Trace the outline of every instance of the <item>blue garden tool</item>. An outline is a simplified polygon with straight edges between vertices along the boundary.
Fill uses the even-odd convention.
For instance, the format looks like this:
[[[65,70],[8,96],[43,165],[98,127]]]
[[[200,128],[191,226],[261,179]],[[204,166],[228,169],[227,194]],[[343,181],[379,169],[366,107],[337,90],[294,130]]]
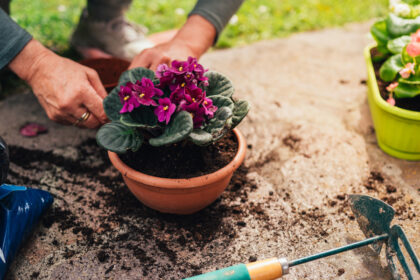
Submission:
[[[4,277],[8,267],[16,254],[21,244],[28,236],[32,229],[39,219],[44,211],[52,204],[53,198],[51,194],[45,191],[33,189],[22,186],[3,184],[7,175],[9,165],[8,148],[0,136],[0,280]]]
[[[362,231],[368,238],[364,240],[320,253],[288,262],[285,258],[275,258],[254,262],[247,264],[240,264],[205,274],[185,279],[186,280],[273,280],[281,277],[289,273],[289,268],[298,265],[368,245],[371,245],[377,254],[379,254],[383,245],[386,244],[386,258],[393,277],[396,280],[401,279],[394,259],[397,258],[408,279],[413,280],[413,274],[401,249],[398,241],[401,240],[418,273],[420,273],[420,263],[414,251],[402,229],[399,225],[394,225],[389,227],[396,211],[391,206],[380,200],[364,195],[358,195],[354,194],[349,196],[351,208]]]

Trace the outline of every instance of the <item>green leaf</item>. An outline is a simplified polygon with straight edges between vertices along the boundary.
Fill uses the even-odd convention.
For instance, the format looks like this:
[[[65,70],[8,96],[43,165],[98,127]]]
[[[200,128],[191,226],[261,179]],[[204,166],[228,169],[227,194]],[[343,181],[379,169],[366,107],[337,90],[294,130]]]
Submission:
[[[165,129],[162,135],[158,137],[149,139],[150,145],[155,146],[160,146],[175,143],[180,141],[186,138],[193,130],[193,121],[190,113],[184,111],[180,111],[182,112],[177,113]]]
[[[195,144],[200,146],[204,146],[209,144],[212,143],[212,135],[209,133],[203,130],[199,129],[195,129],[189,134],[188,138]]]
[[[398,54],[402,52],[404,48],[411,40],[411,36],[402,36],[395,39],[388,41],[387,46],[388,50],[392,53],[394,54]]]
[[[414,85],[420,85],[420,79],[417,77],[412,75],[407,79],[405,79],[401,77],[397,80],[399,81],[397,82],[402,83]]]
[[[412,19],[405,19],[397,16],[391,13],[390,13],[387,19],[386,20],[386,25],[389,36],[393,38],[399,37],[405,35],[409,35],[414,32],[418,29],[420,28],[420,16],[416,18]]]
[[[113,121],[117,121],[119,120],[121,115],[120,115],[119,111],[122,109],[122,105],[120,99],[118,95],[119,90],[119,86],[115,87],[103,101],[103,107],[106,114],[108,118],[109,119]]]
[[[232,96],[234,92],[234,88],[232,82],[225,76],[219,73],[211,71],[204,73],[204,76],[208,77],[209,86],[205,87],[206,93],[208,97],[216,95],[221,95],[226,97],[230,97]]]
[[[386,25],[386,21],[385,20],[381,20],[374,23],[371,28],[371,33],[377,44],[378,51],[384,54],[388,53],[388,51],[386,47],[387,46],[387,42],[391,39],[387,31]]]
[[[389,82],[395,79],[399,71],[404,68],[404,66],[401,60],[401,54],[396,54],[387,59],[380,69],[380,76],[382,80]]]
[[[204,127],[204,130],[212,135],[212,141],[216,141],[223,137],[227,132],[230,128],[229,122],[232,116],[232,111],[230,108],[226,107],[222,107],[217,110],[214,117],[208,122],[207,126]]]
[[[250,106],[248,102],[244,100],[240,100],[236,102],[235,101],[235,105],[233,111],[232,124],[232,128],[236,127],[242,120],[247,114],[250,108]]]
[[[133,127],[150,128],[154,128],[158,126],[158,121],[156,115],[155,115],[152,107],[141,106],[141,107],[134,109],[132,112],[123,114],[121,116],[120,121],[127,126]]]
[[[123,124],[119,122],[112,122],[104,125],[99,129],[96,136],[97,142],[100,146],[106,149],[119,154],[124,153],[129,150],[136,151],[139,149],[143,142],[143,138],[141,134],[136,130],[132,128],[128,127]]]
[[[213,101],[213,105],[217,106],[218,108],[227,107],[233,110],[234,106],[234,103],[231,98],[226,97],[221,95],[216,95],[212,96],[209,96],[209,98]]]
[[[137,68],[131,69],[124,72],[123,73],[120,77],[119,81],[119,85],[128,83],[129,82],[135,83],[137,80],[141,80],[144,77],[151,79],[153,81],[155,77],[155,75],[153,71],[149,69],[141,67]]]
[[[395,88],[394,92],[394,96],[397,98],[411,98],[416,96],[420,94],[420,87],[416,85],[407,84],[401,83]]]

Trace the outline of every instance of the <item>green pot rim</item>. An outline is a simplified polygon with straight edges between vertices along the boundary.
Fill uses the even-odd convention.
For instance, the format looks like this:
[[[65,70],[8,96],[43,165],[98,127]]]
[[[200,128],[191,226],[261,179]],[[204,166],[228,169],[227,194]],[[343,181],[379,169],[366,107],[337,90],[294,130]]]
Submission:
[[[364,54],[368,70],[368,75],[372,77],[369,78],[377,85],[372,87],[373,93],[373,99],[376,104],[383,110],[391,114],[396,115],[402,118],[418,121],[420,121],[420,112],[417,112],[405,109],[400,108],[389,104],[381,97],[377,83],[375,72],[374,70],[370,52],[372,48],[376,47],[375,43],[365,46]]]

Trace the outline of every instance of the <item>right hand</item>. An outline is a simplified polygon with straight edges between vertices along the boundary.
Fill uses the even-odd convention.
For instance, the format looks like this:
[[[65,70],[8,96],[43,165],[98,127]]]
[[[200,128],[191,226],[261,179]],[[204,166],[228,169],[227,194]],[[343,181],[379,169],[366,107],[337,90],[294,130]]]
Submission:
[[[107,94],[95,70],[81,65],[75,62],[57,55],[44,47],[37,41],[31,40],[22,51],[9,65],[9,66],[15,73],[28,82],[48,116],[52,120],[64,124],[74,124],[87,110],[91,113],[89,118],[85,121],[77,124],[81,127],[94,128],[108,121],[103,109],[102,102]]]

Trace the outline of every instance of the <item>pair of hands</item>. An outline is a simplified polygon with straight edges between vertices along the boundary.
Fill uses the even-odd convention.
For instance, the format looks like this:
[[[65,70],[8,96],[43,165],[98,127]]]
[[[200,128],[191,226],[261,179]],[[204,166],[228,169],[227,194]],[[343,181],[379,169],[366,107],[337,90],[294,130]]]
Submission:
[[[23,58],[19,56],[8,66],[22,78],[27,81],[50,119],[59,123],[68,125],[75,124],[80,117],[89,110],[90,116],[86,121],[77,123],[79,127],[91,128],[95,128],[108,121],[103,109],[102,102],[107,95],[96,71],[73,61],[59,56],[43,47],[41,44],[32,39],[22,51]],[[188,47],[182,44],[164,43],[145,50],[136,57],[135,57],[129,68],[141,67],[145,67],[155,70],[157,66],[162,63],[169,63],[173,59],[184,58],[197,55]],[[34,57],[35,59],[27,59]]]
[[[96,71],[65,58],[60,57],[40,44],[35,40],[31,40],[14,60],[8,65],[12,71],[29,83],[42,106],[51,120],[64,124],[75,124],[81,116],[89,110],[90,114],[88,119],[82,122],[78,122],[78,127],[95,128],[108,121],[102,106],[102,101],[107,95]],[[168,64],[175,59],[186,60],[188,56],[199,58],[212,44],[216,35],[216,30],[208,21],[199,16],[192,15],[171,41],[159,44],[152,48],[143,51],[133,59],[129,68],[144,67],[156,70],[158,65],[164,63]]]

